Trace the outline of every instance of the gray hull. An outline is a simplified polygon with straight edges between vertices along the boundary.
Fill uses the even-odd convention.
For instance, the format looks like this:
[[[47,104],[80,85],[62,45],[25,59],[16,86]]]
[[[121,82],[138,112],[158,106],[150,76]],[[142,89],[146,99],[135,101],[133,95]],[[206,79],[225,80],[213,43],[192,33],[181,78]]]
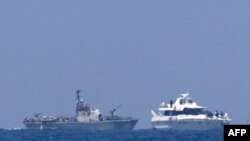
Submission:
[[[25,125],[27,129],[56,129],[77,130],[85,130],[92,131],[101,130],[99,131],[108,130],[132,130],[135,126],[138,121],[139,120],[133,119],[131,120],[112,120],[108,121],[90,122],[51,122],[37,123],[39,122],[26,123]]]

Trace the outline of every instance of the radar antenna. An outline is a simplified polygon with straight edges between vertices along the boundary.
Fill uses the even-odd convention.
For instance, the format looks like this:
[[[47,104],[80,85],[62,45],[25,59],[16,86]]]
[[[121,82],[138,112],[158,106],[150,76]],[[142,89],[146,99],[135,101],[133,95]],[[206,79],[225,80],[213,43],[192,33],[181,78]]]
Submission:
[[[121,105],[118,106],[110,110],[110,113],[112,117],[116,116],[115,113],[117,110],[117,109],[121,108]]]

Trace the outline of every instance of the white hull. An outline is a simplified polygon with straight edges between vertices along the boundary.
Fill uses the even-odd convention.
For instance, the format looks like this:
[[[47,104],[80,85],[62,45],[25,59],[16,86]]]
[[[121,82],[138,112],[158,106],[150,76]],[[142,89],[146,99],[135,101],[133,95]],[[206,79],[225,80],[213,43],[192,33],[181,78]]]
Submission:
[[[164,121],[152,121],[153,128],[156,129],[160,129],[177,130],[207,130],[218,129],[223,128],[224,124],[229,124],[229,122],[224,120],[213,120],[206,119],[204,120],[182,120],[168,121],[170,120]]]

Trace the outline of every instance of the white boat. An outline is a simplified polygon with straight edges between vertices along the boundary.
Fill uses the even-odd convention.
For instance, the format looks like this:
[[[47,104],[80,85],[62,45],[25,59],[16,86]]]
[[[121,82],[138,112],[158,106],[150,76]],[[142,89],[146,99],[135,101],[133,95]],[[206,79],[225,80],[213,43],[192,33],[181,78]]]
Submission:
[[[224,124],[229,124],[231,120],[228,114],[223,112],[224,111],[219,112],[217,111],[213,113],[212,112],[207,110],[207,108],[200,106],[190,98],[189,93],[185,93],[187,94],[181,94],[181,96],[177,98],[175,102],[171,100],[169,104],[162,103],[159,108],[159,112],[158,113],[152,110],[151,111],[152,116],[151,120],[153,128],[156,129],[161,129],[180,130],[206,130],[222,128]]]

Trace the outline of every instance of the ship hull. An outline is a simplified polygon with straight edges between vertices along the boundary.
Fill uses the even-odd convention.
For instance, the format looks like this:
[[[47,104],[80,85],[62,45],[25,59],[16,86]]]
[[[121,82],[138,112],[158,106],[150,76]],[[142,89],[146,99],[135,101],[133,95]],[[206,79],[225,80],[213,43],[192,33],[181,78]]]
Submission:
[[[225,124],[229,124],[229,121],[221,120],[180,120],[172,121],[168,120],[166,121],[154,121],[152,122],[153,128],[154,129],[172,130],[209,130],[218,129],[222,129]]]
[[[89,122],[50,122],[38,123],[40,122],[32,123],[26,123],[25,125],[27,129],[54,129],[79,130],[96,131],[101,130],[99,131],[108,130],[132,130],[135,126],[138,121],[139,120],[133,119],[135,120],[115,120],[107,121]]]

